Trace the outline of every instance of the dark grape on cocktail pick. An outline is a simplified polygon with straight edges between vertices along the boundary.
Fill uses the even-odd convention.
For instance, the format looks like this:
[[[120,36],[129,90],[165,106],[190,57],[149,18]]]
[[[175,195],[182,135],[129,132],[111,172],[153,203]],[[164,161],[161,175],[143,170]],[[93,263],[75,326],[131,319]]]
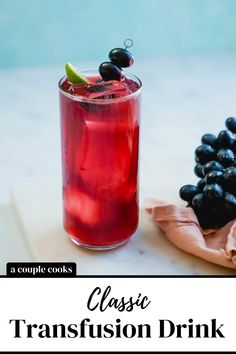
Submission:
[[[233,133],[236,133],[236,118],[232,117],[228,117],[230,118],[227,118],[225,123],[228,130],[229,130]]]
[[[103,62],[99,67],[99,72],[104,81],[114,80],[121,81],[122,77],[123,79],[123,74],[121,69],[112,63],[110,62]]]
[[[126,49],[133,45],[133,41],[130,39],[125,39],[124,44],[125,48],[116,48],[112,49],[109,53],[109,57],[110,61],[104,62],[99,66],[99,72],[103,80],[106,81],[114,80],[121,81],[124,77],[123,73],[122,72],[122,68],[125,68],[130,66],[133,64],[134,60],[132,54]]]
[[[128,67],[132,65],[134,61],[132,54],[125,48],[115,48],[111,50],[109,54],[109,58],[112,63],[119,67],[124,68]]]
[[[128,50],[127,48],[129,48],[133,46],[133,42],[131,38],[130,40],[129,38],[125,40],[124,43],[125,48],[116,48],[112,49],[109,53],[109,58],[112,63],[121,68],[125,68],[130,66],[133,64],[134,60],[132,55]]]
[[[204,164],[208,162],[209,161],[214,160],[215,156],[216,156],[215,151],[210,145],[200,145],[195,151],[195,156],[198,160],[200,163]]]
[[[218,145],[218,139],[215,135],[211,134],[206,134],[204,135],[203,135],[201,140],[202,144],[210,145],[212,148],[216,149]]]

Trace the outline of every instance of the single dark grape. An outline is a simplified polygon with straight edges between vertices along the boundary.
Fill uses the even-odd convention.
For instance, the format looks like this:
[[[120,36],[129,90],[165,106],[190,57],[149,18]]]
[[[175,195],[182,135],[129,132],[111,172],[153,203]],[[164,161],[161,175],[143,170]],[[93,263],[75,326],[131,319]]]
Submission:
[[[186,201],[191,203],[193,198],[199,191],[198,187],[197,187],[193,185],[185,185],[180,189],[179,194],[181,198],[182,199]]]
[[[204,165],[202,171],[203,171],[203,175],[206,176],[209,172],[214,171],[224,171],[224,167],[218,162],[213,160],[214,161],[210,161]]]
[[[214,183],[215,184],[210,184],[205,186],[204,188],[203,195],[204,193],[204,198],[208,204],[215,203],[223,198],[224,194],[223,188],[218,184]]]
[[[212,184],[216,183],[221,185],[223,182],[223,172],[221,171],[213,171],[209,172],[206,176],[204,180],[205,180],[205,184]]]
[[[236,185],[236,167],[230,167],[226,169],[223,176],[225,181],[227,182],[228,181],[232,183],[235,183]]]
[[[203,164],[208,162],[209,161],[214,160],[214,159],[216,155],[215,150],[209,145],[200,145],[195,151],[195,157]]]
[[[196,210],[201,210],[204,206],[204,198],[203,193],[198,193],[200,194],[196,194],[193,199],[192,201],[192,205],[195,211]]]
[[[231,148],[233,145],[233,140],[230,133],[228,131],[224,130],[220,132],[218,136],[218,144],[219,148]]]
[[[217,156],[217,158],[220,163],[225,167],[227,167],[231,166],[234,161],[235,157],[233,151],[229,149],[223,148],[222,148],[218,151]]]
[[[194,171],[195,175],[201,178],[204,177],[203,170],[203,166],[201,164],[197,164],[194,168]]]
[[[122,70],[111,62],[105,62],[99,65],[99,72],[104,81],[115,80],[120,81],[122,78],[123,77]]]
[[[232,117],[228,117],[230,118],[227,118],[225,123],[227,128],[233,133],[236,133],[236,118]]]
[[[121,48],[115,48],[109,52],[109,59],[110,59],[112,63],[119,67],[125,68],[130,66],[133,64],[134,60],[132,55],[127,49]]]
[[[201,140],[202,144],[210,145],[211,147],[216,148],[217,148],[218,144],[218,139],[215,135],[211,134],[207,134],[203,135]]]

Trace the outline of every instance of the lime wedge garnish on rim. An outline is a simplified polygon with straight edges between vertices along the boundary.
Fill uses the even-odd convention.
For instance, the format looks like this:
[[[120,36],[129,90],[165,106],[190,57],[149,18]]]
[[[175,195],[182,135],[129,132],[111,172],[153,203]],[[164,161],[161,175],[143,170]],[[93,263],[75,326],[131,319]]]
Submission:
[[[69,63],[67,63],[65,67],[66,72],[69,83],[70,81],[73,84],[87,84],[89,83],[85,77],[83,77],[73,65]]]

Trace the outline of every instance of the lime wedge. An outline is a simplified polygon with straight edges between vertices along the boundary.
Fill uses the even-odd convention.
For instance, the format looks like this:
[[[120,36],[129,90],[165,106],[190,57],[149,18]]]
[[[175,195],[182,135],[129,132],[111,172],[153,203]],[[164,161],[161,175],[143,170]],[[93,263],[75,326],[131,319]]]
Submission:
[[[68,63],[67,63],[65,67],[66,72],[69,83],[70,81],[73,84],[87,84],[89,83],[86,78],[82,76],[72,64]]]

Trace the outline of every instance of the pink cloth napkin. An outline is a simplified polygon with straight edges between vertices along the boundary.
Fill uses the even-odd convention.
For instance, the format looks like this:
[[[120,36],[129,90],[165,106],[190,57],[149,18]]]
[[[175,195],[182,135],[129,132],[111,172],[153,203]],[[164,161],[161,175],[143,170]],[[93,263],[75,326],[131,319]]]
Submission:
[[[204,230],[200,227],[197,217],[192,208],[187,208],[183,206],[178,206],[173,204],[169,204],[155,199],[150,199],[146,201],[146,210],[151,216],[153,221],[157,223],[166,236],[174,245],[183,250],[207,261],[229,268],[236,269],[236,218],[221,228],[216,230],[212,229]]]

